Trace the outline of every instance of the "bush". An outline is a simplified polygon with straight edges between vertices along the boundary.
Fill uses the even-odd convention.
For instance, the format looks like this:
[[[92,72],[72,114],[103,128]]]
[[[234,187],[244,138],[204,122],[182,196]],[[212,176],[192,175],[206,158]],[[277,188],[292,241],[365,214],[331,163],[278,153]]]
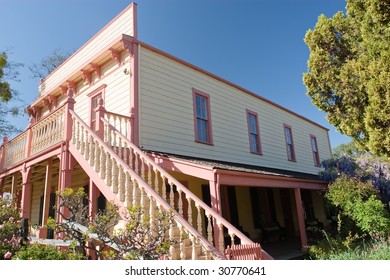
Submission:
[[[367,233],[372,236],[375,234],[388,235],[390,231],[390,217],[383,204],[379,198],[377,189],[369,182],[362,182],[357,179],[342,175],[331,184],[325,196],[342,214],[342,216],[346,217],[352,220],[355,224],[363,233]]]
[[[35,243],[28,246],[24,247],[20,251],[16,253],[13,259],[28,260],[64,260],[69,259],[66,253],[60,251],[56,248],[54,246],[38,244],[39,243]]]
[[[10,194],[4,194],[2,197],[0,194],[0,260],[4,259],[8,259],[17,252],[20,248],[19,236],[20,232],[20,218],[19,211],[16,207],[13,199]]]

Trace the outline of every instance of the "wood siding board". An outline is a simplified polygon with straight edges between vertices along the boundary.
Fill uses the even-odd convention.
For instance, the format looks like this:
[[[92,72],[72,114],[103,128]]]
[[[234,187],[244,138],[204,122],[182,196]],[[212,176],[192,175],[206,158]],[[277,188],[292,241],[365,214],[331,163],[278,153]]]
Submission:
[[[311,173],[317,173],[319,169],[313,166],[311,148],[307,140],[308,134],[316,135],[320,155],[329,153],[327,134],[326,130],[295,115],[254,96],[246,94],[231,86],[168,58],[143,48],[140,55],[141,74],[140,78],[141,138],[141,145],[148,149],[165,152],[176,151],[191,156],[203,156],[207,158],[216,158],[220,160],[267,166],[278,168]],[[210,94],[210,106],[211,110],[214,145],[209,148],[194,142],[193,122],[192,93],[192,88]],[[263,156],[250,155],[247,137],[247,124],[245,112],[246,107],[258,113],[259,126]],[[293,129],[294,144],[297,163],[290,162],[286,159],[283,123],[289,123]]]

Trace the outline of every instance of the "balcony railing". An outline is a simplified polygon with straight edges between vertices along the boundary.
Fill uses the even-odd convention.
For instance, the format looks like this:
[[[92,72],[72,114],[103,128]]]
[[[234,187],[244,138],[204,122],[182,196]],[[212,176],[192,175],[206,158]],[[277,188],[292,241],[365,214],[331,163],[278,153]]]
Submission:
[[[30,124],[26,130],[11,140],[9,140],[5,137],[4,142],[0,149],[0,171],[5,170],[12,166],[22,162],[29,157],[37,154],[59,143],[64,140],[64,128],[65,106],[61,106],[50,114],[39,121],[35,123],[34,119],[30,119]]]

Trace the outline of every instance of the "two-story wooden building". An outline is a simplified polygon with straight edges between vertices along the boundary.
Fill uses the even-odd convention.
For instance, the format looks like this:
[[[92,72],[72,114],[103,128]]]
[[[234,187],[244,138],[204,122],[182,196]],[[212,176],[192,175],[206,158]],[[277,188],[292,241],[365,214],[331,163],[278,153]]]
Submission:
[[[44,227],[49,216],[53,216],[52,206],[56,203],[54,193],[68,187],[76,188],[83,187],[88,190],[90,201],[89,211],[92,215],[109,200],[123,207],[139,203],[151,214],[160,207],[176,210],[175,221],[181,231],[187,233],[191,241],[171,250],[171,258],[224,258],[224,246],[238,240],[243,244],[269,241],[271,231],[276,227],[283,228],[278,237],[299,238],[303,249],[307,244],[306,221],[316,218],[325,223],[326,218],[320,191],[327,187],[327,183],[319,179],[320,161],[331,156],[331,152],[327,128],[243,88],[138,40],[137,33],[137,6],[133,3],[108,24],[43,81],[39,84],[40,97],[25,109],[30,116],[30,123],[24,132],[12,139],[5,138],[0,151],[0,193],[9,192],[18,197],[24,216],[29,219],[32,234],[41,237],[48,237]]]

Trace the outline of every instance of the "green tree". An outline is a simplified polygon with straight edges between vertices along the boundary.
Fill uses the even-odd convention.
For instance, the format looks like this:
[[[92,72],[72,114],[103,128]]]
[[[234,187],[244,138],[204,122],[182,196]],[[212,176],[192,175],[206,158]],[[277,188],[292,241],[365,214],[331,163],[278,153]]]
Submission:
[[[310,52],[308,63],[308,72],[304,74],[303,79],[307,89],[307,94],[318,108],[327,113],[327,120],[341,132],[355,139],[358,144],[374,154],[390,157],[390,30],[389,26],[390,16],[390,2],[386,0],[347,0],[346,16],[340,11],[330,18],[320,15],[314,29],[307,32],[304,41],[308,45]]]
[[[7,117],[12,116],[18,115],[19,111],[19,106],[14,106],[10,105],[11,101],[17,99],[17,92],[11,88],[9,81],[19,81],[18,78],[19,74],[18,70],[22,65],[22,64],[9,61],[7,51],[2,51],[4,52],[0,52],[0,136],[4,136],[10,133],[16,132],[19,130],[8,121]]]

